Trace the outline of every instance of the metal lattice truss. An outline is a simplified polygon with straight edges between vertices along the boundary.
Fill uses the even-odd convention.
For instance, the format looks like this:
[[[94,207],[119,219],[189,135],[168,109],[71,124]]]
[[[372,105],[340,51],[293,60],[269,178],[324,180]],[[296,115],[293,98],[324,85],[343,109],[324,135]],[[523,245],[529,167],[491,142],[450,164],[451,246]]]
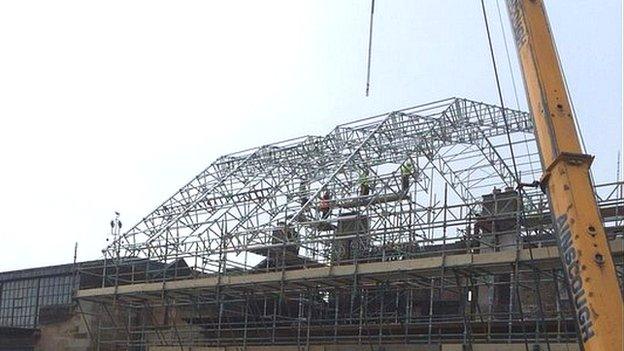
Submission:
[[[445,100],[380,115],[338,126],[324,137],[310,136],[285,141],[220,157],[163,203],[105,249],[106,257],[147,257],[165,262],[183,258],[196,269],[210,272],[252,268],[248,255],[288,244],[297,246],[298,254],[316,262],[329,262],[328,243],[334,235],[339,217],[367,215],[366,239],[369,246],[391,243],[419,242],[423,245],[435,244],[439,229],[431,228],[431,210],[439,201],[462,203],[469,213],[456,214],[462,217],[478,214],[480,197],[495,188],[514,187],[518,182],[512,163],[507,134],[511,137],[519,179],[529,182],[539,178],[540,170],[530,114],[459,98]],[[407,187],[400,169],[408,161],[412,166]],[[320,198],[327,192],[330,196],[330,211],[323,211]],[[275,235],[280,228],[290,228],[296,235]],[[528,211],[539,206],[526,197],[523,201]],[[362,176],[368,188],[368,194],[362,191]]]

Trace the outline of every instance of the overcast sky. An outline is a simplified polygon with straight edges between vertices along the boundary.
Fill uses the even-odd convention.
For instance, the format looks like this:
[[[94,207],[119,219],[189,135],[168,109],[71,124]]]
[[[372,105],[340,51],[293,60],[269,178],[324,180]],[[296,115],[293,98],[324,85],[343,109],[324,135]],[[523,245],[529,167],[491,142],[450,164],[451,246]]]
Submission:
[[[74,243],[79,241],[78,260],[99,259],[114,211],[120,211],[126,228],[137,222],[220,155],[297,136],[326,134],[338,123],[456,95],[490,103],[498,103],[479,1],[414,1],[376,0],[371,97],[364,97],[370,1],[70,1],[1,1],[0,11],[0,271],[71,262]],[[594,168],[598,182],[615,181],[617,155],[622,139],[622,1],[550,0],[547,7],[588,150],[596,156]],[[495,0],[487,0],[506,103],[516,107]],[[522,109],[527,109],[514,50],[510,53]],[[504,29],[510,34],[506,15],[503,11]]]

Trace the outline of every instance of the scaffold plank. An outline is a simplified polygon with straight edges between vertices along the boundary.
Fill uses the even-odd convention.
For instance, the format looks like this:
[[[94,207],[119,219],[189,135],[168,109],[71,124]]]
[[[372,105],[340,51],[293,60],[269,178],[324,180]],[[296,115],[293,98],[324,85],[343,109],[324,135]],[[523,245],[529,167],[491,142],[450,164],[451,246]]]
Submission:
[[[82,299],[120,295],[143,294],[153,292],[204,289],[219,286],[232,287],[272,283],[306,281],[317,281],[348,277],[356,274],[361,277],[383,275],[395,275],[403,273],[411,273],[420,274],[433,273],[442,268],[450,269],[454,267],[469,268],[486,268],[490,271],[505,270],[516,261],[516,251],[500,251],[488,253],[450,255],[445,257],[434,257],[420,258],[398,261],[376,262],[317,268],[300,269],[282,272],[276,272],[234,275],[230,276],[214,276],[202,278],[173,281],[168,281],[160,283],[145,283],[79,290],[75,298]],[[559,265],[559,254],[556,246],[527,249],[523,249],[518,252],[520,262],[530,262],[538,265],[542,268],[551,268]],[[610,243],[613,256],[620,256],[624,250],[622,240],[615,240]]]

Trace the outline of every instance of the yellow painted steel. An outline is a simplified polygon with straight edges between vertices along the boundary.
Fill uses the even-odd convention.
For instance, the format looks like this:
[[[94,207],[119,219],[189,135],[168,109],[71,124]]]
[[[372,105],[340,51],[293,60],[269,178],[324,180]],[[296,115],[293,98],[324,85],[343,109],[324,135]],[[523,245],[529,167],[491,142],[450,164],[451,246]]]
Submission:
[[[541,184],[548,194],[557,231],[560,253],[568,280],[580,338],[586,351],[624,350],[622,342],[623,326],[623,303],[608,242],[592,189],[589,171],[592,157],[583,153],[572,113],[570,101],[557,55],[545,8],[542,0],[507,0],[508,8],[525,83],[526,92],[535,124],[535,132],[538,142],[544,174]]]

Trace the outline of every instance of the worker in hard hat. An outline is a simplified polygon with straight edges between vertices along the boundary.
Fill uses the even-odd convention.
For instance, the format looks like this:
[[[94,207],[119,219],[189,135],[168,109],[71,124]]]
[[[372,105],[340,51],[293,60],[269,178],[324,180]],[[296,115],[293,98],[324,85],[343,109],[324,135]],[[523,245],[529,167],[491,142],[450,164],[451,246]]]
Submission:
[[[401,176],[402,190],[405,194],[409,191],[410,185],[410,178],[413,174],[414,170],[412,163],[409,160],[404,163],[400,166]]]

